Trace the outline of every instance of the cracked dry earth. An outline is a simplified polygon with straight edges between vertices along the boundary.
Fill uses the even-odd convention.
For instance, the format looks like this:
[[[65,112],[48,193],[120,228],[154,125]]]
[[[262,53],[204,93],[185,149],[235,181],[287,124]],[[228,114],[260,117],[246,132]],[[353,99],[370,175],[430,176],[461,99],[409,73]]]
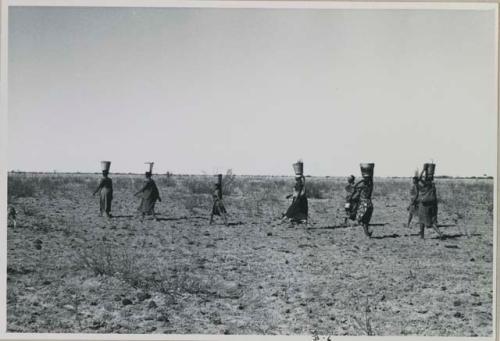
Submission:
[[[88,194],[99,178],[95,175],[75,175],[62,186],[49,186],[50,190],[35,188],[35,194],[10,198],[18,213],[18,227],[8,226],[8,293],[7,312],[8,332],[219,334],[275,334],[481,336],[492,336],[493,180],[437,180],[440,199],[439,221],[446,239],[440,241],[433,230],[427,230],[425,240],[419,239],[417,226],[406,229],[409,183],[407,179],[376,179],[374,193],[373,238],[367,239],[359,226],[342,226],[343,179],[309,179],[309,186],[318,186],[321,194],[310,200],[310,220],[308,225],[289,226],[276,219],[289,203],[283,198],[293,184],[292,178],[238,177],[232,194],[225,197],[231,225],[207,225],[211,199],[209,193],[195,193],[183,177],[174,177],[172,182],[157,180],[164,201],[157,206],[160,219],[141,222],[134,214],[138,203],[132,194],[140,179],[115,176],[114,219],[99,218],[97,199]],[[212,181],[199,176],[195,181],[206,182]],[[20,181],[31,181],[32,177],[20,177]]]

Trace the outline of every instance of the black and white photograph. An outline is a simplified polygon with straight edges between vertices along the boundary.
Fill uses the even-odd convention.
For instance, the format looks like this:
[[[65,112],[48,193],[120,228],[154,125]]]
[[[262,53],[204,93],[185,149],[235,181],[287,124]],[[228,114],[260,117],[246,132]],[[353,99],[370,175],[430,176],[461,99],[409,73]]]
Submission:
[[[2,138],[2,219],[5,292],[5,335],[18,336],[43,333],[72,335],[153,334],[213,336],[263,335],[304,336],[306,340],[332,340],[341,336],[495,337],[495,277],[498,96],[498,5],[494,3],[356,3],[328,1],[142,1],[93,1],[10,1],[2,3],[2,68],[3,85]]]

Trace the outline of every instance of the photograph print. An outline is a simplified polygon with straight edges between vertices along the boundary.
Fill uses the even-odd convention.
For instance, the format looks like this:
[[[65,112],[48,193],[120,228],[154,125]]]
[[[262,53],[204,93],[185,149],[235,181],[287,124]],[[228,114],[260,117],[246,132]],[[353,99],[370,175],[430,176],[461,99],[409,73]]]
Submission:
[[[333,2],[159,2],[157,7],[91,6],[53,5],[41,1],[32,6],[11,1],[8,14],[8,102],[6,135],[7,207],[1,226],[7,229],[6,308],[6,333],[270,335],[349,336],[494,336],[494,194],[497,171],[497,4],[358,4],[355,8]]]

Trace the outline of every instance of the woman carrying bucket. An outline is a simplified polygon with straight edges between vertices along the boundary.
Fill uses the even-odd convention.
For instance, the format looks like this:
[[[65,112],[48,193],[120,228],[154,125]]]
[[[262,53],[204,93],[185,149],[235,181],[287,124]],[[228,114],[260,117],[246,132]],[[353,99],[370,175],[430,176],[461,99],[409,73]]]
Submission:
[[[296,183],[293,189],[293,194],[288,195],[287,199],[291,197],[292,198],[292,202],[286,213],[283,214],[283,219],[288,218],[292,224],[306,222],[307,224],[308,216],[308,202],[306,194],[305,182],[305,178],[303,175],[303,162],[301,161],[296,162],[293,166],[295,173],[295,179]]]
[[[112,180],[108,177],[111,161],[101,161],[101,167],[103,176],[97,188],[93,193],[94,197],[99,191],[100,195],[100,217],[104,213],[109,219],[111,216],[111,204],[113,197],[113,191]]]
[[[152,215],[156,221],[156,217],[154,209],[157,200],[161,202],[159,191],[153,179],[152,178],[153,162],[146,162],[149,166],[149,170],[145,171],[145,177],[146,179],[143,186],[135,195],[136,196],[142,193],[140,205],[138,209],[142,216],[142,220],[147,215]]]
[[[434,183],[435,163],[425,163],[419,179],[419,184],[418,189],[419,193],[418,198],[418,212],[420,228],[420,237],[424,239],[425,228],[432,227],[441,239],[443,236],[437,225],[437,191]]]
[[[373,231],[370,230],[369,225],[373,212],[372,196],[373,188],[373,183],[374,163],[361,163],[360,166],[362,176],[362,180],[356,183],[354,193],[359,195],[359,204],[356,216],[357,222],[361,225],[366,236],[371,237]]]
[[[225,225],[228,226],[227,216],[227,212],[223,202],[222,199],[222,174],[218,174],[217,177],[217,181],[215,185],[215,190],[213,194],[213,199],[214,201],[210,218],[210,226],[213,222],[214,215],[221,216],[223,220]]]

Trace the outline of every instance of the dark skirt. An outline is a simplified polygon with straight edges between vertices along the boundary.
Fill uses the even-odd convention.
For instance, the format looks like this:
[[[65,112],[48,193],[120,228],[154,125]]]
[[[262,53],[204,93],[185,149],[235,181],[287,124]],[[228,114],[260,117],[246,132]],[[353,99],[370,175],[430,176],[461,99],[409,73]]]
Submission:
[[[433,202],[428,203],[420,203],[418,207],[418,211],[419,221],[420,224],[424,224],[426,226],[432,226],[437,220],[437,203],[435,202]]]
[[[153,199],[152,196],[147,196],[149,197],[144,197],[142,198],[138,209],[141,213],[149,215],[152,215],[154,212],[155,205],[156,203],[156,199]]]
[[[418,214],[418,204],[410,204],[410,207],[409,205],[408,210],[409,214],[414,215]]]
[[[111,210],[111,204],[113,197],[112,191],[108,188],[105,187],[101,189],[100,194],[100,211],[101,213],[105,212],[109,214]]]
[[[222,201],[217,199],[216,201],[215,199],[212,209],[212,214],[220,216],[222,214],[226,214],[227,212],[224,205]]]
[[[371,201],[372,200],[361,200],[359,204],[358,210],[357,213],[357,219],[358,223],[362,224],[367,225],[369,224],[372,216],[373,210],[373,205]]]
[[[285,216],[293,220],[307,220],[308,216],[308,201],[306,196],[299,196],[292,201],[292,203],[288,209],[285,214]]]

